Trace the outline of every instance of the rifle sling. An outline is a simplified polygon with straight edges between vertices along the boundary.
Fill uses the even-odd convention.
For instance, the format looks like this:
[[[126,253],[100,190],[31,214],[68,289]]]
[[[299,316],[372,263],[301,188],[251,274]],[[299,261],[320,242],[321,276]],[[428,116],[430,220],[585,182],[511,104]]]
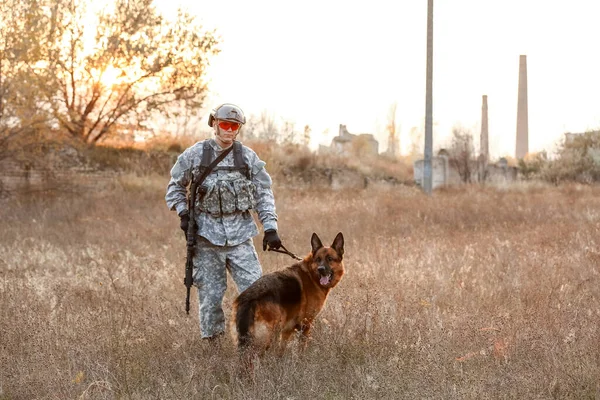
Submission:
[[[202,170],[200,175],[195,179],[193,179],[190,189],[190,194],[189,198],[188,209],[190,220],[190,224],[188,227],[188,232],[186,232],[186,236],[188,243],[188,247],[193,247],[195,243],[195,235],[189,235],[193,229],[195,221],[195,201],[197,193],[197,189],[211,172],[219,162],[220,162],[232,151],[233,145],[220,154],[209,166]]]
[[[232,145],[221,153],[210,165],[203,170],[200,176],[196,179],[194,183],[198,185],[200,185],[212,171],[232,150],[234,146]],[[202,150],[206,152],[206,149]]]

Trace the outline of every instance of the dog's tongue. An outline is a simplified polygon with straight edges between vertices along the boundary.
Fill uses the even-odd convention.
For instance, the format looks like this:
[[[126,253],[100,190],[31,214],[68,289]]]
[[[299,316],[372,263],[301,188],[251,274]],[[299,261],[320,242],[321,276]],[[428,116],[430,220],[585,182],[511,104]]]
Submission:
[[[328,275],[326,276],[321,276],[320,279],[320,284],[324,286],[328,284],[329,284],[330,280],[330,276]]]

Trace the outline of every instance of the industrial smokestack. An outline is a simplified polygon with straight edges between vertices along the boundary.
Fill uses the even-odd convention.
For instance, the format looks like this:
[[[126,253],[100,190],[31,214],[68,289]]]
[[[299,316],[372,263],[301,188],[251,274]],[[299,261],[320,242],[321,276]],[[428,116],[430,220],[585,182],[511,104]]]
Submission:
[[[528,152],[528,101],[527,78],[527,64],[526,55],[520,55],[519,70],[518,102],[516,140],[516,150],[515,155],[517,159],[523,159]]]

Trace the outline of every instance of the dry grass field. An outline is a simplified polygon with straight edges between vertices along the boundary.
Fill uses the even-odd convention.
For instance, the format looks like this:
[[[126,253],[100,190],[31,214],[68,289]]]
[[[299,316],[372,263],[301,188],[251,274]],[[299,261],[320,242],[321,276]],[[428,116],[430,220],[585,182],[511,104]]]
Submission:
[[[256,368],[254,381],[239,375],[235,349],[228,337],[218,347],[199,341],[196,289],[189,317],[184,312],[185,288],[183,284],[185,245],[175,214],[168,211],[163,200],[166,177],[124,177],[111,189],[96,193],[36,194],[2,201],[0,213],[0,399],[373,399],[600,398],[600,187],[583,186],[554,187],[537,185],[482,189],[477,187],[438,191],[430,199],[411,187],[383,188],[357,191],[275,188],[282,240],[292,252],[304,254],[310,250],[310,234],[315,231],[329,245],[338,231],[344,232],[347,276],[332,293],[318,321],[310,347],[301,355],[292,347],[284,357],[267,356]],[[258,252],[266,272],[289,265],[293,260],[284,254]],[[228,310],[236,292],[231,284],[225,301]]]

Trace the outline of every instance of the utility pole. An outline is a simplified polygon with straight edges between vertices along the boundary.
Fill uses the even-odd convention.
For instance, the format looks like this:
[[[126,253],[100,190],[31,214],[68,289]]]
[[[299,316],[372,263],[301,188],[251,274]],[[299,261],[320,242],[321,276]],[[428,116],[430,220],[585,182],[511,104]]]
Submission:
[[[426,83],[426,105],[425,128],[424,154],[423,177],[423,186],[427,195],[432,195],[432,124],[432,87],[433,65],[433,0],[428,0],[427,29],[427,50]]]
[[[489,159],[489,140],[488,117],[488,108],[487,95],[482,95],[481,129],[480,136],[480,140],[479,163],[478,179],[480,183],[484,183],[486,179],[487,171],[487,167]]]

